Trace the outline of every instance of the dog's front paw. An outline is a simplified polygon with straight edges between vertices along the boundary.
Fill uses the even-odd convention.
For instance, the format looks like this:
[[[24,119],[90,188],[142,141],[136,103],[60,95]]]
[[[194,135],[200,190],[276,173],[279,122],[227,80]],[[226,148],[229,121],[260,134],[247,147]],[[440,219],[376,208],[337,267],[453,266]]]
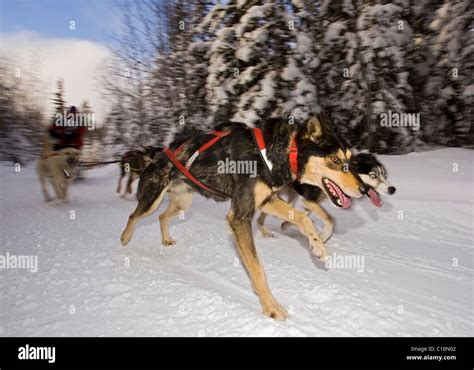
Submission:
[[[123,246],[127,246],[131,238],[131,236],[128,232],[124,231],[121,236],[120,239],[121,243]]]
[[[320,260],[324,262],[328,260],[328,255],[327,250],[323,242],[322,241],[316,238],[312,238],[314,239],[310,239],[310,244],[312,251]]]
[[[177,242],[176,240],[169,238],[163,238],[162,240],[162,244],[165,246],[172,246],[176,244]]]
[[[273,303],[263,308],[263,312],[265,315],[270,317],[276,320],[283,321],[290,317],[287,311],[283,306],[276,302]]]
[[[262,224],[258,224],[259,231],[260,231],[263,237],[268,238],[273,238],[274,236],[274,235],[266,226]]]
[[[261,232],[264,238],[273,238],[275,237],[274,233],[267,229],[262,229]]]

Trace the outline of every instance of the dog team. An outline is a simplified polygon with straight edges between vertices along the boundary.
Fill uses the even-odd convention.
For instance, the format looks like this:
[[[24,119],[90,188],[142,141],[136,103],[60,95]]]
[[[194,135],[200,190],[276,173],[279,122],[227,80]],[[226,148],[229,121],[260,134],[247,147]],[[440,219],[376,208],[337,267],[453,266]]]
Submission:
[[[256,212],[260,212],[257,221],[258,228],[265,238],[274,236],[265,224],[266,215],[271,215],[282,219],[282,230],[294,224],[308,240],[309,246],[315,255],[323,261],[329,256],[325,244],[333,232],[334,220],[320,203],[326,199],[336,208],[345,209],[351,206],[351,199],[366,196],[374,206],[379,207],[383,204],[377,190],[392,195],[397,190],[390,184],[385,166],[371,153],[353,151],[325,114],[320,114],[298,124],[291,124],[284,118],[269,118],[257,128],[238,122],[226,122],[215,127],[214,131],[178,138],[166,148],[146,147],[125,153],[120,161],[120,176],[116,191],[120,194],[123,177],[129,176],[124,194],[132,194],[132,181],[139,179],[137,194],[138,204],[129,217],[120,239],[123,245],[129,244],[138,222],[156,211],[166,196],[169,200],[167,208],[159,217],[162,243],[168,246],[176,243],[168,231],[171,220],[189,209],[194,193],[219,201],[230,201],[230,208],[226,218],[235,239],[237,249],[250,277],[253,289],[259,299],[264,314],[280,321],[289,317],[286,309],[273,297],[254,243],[252,221]],[[80,166],[80,150],[82,146],[82,132],[51,127],[46,134],[44,150],[38,162],[37,171],[46,202],[52,199],[47,190],[48,179],[58,199],[67,201],[68,190]],[[234,171],[223,171],[220,167],[223,161],[257,164],[251,176]],[[312,212],[323,221],[323,230],[319,233],[308,216]],[[305,210],[295,209],[295,202],[300,196]]]

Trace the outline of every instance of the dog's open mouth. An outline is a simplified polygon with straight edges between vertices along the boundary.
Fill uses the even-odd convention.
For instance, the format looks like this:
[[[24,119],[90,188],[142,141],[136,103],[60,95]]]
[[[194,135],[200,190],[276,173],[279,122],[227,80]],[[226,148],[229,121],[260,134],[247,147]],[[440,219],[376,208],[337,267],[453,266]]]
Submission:
[[[335,183],[327,178],[323,178],[323,184],[329,197],[331,202],[336,206],[345,209],[351,206],[351,200],[349,196],[345,194],[339,186]]]
[[[373,205],[377,207],[381,207],[383,205],[383,201],[381,199],[379,194],[375,189],[371,188],[366,193]]]

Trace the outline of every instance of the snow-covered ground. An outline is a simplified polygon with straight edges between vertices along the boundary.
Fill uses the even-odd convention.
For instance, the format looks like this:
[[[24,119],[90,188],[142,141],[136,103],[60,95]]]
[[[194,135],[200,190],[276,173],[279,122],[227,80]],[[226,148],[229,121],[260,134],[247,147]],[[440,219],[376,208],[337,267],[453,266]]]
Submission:
[[[179,243],[172,247],[162,247],[156,214],[140,223],[131,244],[125,248],[120,245],[119,236],[136,201],[120,199],[115,192],[118,170],[116,164],[89,171],[87,180],[73,185],[70,204],[44,204],[33,166],[15,172],[13,166],[1,165],[1,254],[38,256],[38,272],[16,269],[0,269],[0,336],[349,336],[473,336],[473,151],[457,149],[443,149],[403,156],[381,156],[398,191],[393,197],[384,196],[385,204],[380,210],[372,206],[367,199],[355,200],[350,210],[340,211],[324,204],[337,220],[336,234],[327,243],[329,252],[341,256],[355,256],[361,264],[355,268],[328,269],[311,255],[306,240],[293,228],[285,234],[279,232],[279,220],[268,218],[269,225],[276,233],[275,239],[265,239],[255,230],[256,244],[265,267],[270,286],[276,299],[290,310],[291,318],[285,322],[277,322],[262,315],[257,297],[253,294],[248,277],[239,259],[224,219],[229,203],[219,204],[196,196],[192,207],[183,220],[174,221],[170,230]]]

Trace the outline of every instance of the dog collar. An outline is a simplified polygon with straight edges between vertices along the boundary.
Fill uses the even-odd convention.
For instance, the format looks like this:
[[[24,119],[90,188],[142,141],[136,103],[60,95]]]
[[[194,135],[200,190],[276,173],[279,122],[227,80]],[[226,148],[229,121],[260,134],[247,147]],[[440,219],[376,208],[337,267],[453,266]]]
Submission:
[[[268,158],[266,154],[266,145],[263,136],[262,130],[259,128],[252,128],[253,137],[256,144],[259,150],[260,155],[262,159],[270,173],[273,167],[272,162]],[[297,134],[296,133],[290,141],[289,154],[289,160],[291,172],[297,176],[298,170],[298,164],[297,160],[298,154],[298,149],[296,143],[296,138]]]
[[[296,133],[291,140],[290,144],[289,153],[289,160],[291,172],[295,174],[297,177],[298,171],[298,160],[297,162],[298,156],[298,149],[296,143],[296,135],[297,137]]]

